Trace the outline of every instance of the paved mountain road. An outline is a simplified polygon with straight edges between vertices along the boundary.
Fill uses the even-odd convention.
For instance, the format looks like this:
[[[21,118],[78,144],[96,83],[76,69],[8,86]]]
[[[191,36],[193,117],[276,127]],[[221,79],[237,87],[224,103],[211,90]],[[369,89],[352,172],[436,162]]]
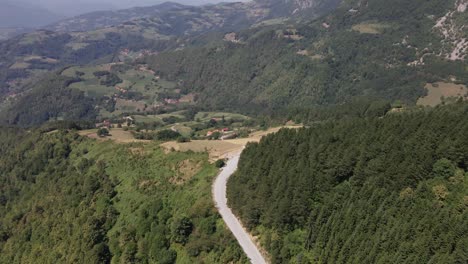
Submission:
[[[233,234],[246,254],[250,259],[253,264],[265,264],[267,263],[249,234],[243,227],[237,217],[233,214],[231,209],[228,207],[226,194],[227,188],[227,182],[230,176],[236,171],[241,153],[240,152],[232,154],[224,167],[216,179],[213,188],[214,199],[218,210],[226,224]]]

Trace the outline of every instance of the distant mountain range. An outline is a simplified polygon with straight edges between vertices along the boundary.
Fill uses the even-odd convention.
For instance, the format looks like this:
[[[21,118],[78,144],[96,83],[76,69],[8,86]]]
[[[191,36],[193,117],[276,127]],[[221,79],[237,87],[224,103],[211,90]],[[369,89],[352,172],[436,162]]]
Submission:
[[[154,20],[158,19],[164,22],[168,19],[173,20],[187,21],[187,17],[198,17],[197,20],[202,21],[207,19],[224,27],[229,24],[236,24],[264,19],[303,15],[310,19],[324,12],[334,9],[342,0],[306,0],[302,1],[276,0],[257,0],[255,1],[243,2],[221,3],[215,5],[195,6],[190,6],[172,2],[167,2],[157,5],[118,10],[102,11],[93,12],[62,20],[47,27],[49,30],[70,32],[75,31],[88,31],[106,27],[116,26],[125,22],[149,18]],[[211,13],[216,19],[209,18]]]
[[[32,5],[28,5],[16,2],[10,1],[6,1],[2,0],[0,3],[0,27],[4,28],[9,27],[9,28],[16,27],[41,27],[64,18],[64,16],[58,15],[48,10],[38,6]]]

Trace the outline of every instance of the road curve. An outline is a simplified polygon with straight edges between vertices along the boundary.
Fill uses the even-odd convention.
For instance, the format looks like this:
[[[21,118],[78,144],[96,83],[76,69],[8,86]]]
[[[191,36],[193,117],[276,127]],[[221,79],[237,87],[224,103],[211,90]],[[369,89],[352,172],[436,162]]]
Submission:
[[[215,181],[213,188],[214,199],[216,204],[216,206],[224,221],[235,237],[246,254],[250,259],[251,263],[256,264],[266,264],[266,262],[256,245],[252,240],[248,232],[244,229],[239,221],[227,204],[227,182],[229,178],[237,169],[240,156],[240,152],[230,155],[225,167],[221,171]]]

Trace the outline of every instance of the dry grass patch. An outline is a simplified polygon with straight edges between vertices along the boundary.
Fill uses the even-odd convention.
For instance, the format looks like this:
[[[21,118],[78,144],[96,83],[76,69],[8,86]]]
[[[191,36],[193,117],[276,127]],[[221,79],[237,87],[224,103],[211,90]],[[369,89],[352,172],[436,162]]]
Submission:
[[[468,99],[468,88],[464,85],[462,85],[451,83],[438,82],[434,84],[426,84],[425,87],[428,93],[425,97],[420,98],[417,102],[417,105],[426,106],[435,106],[441,103],[444,98],[461,98]]]
[[[147,191],[151,191],[153,190],[160,185],[160,182],[156,180],[143,180],[139,182],[138,187],[140,190]]]
[[[227,140],[194,140],[190,142],[182,143],[177,142],[173,141],[160,144],[165,150],[166,153],[173,151],[179,151],[184,152],[188,151],[201,152],[208,152],[209,154],[210,162],[214,162],[219,159],[227,157],[229,154],[242,151],[245,145],[250,142],[259,142],[262,137],[271,133],[276,133],[282,128],[299,128],[303,126],[285,126],[281,127],[271,128],[264,131],[258,131],[253,133],[247,138],[243,138]]]
[[[173,177],[169,180],[172,184],[181,185],[185,183],[191,179],[197,174],[199,173],[202,168],[202,162],[196,162],[192,160],[188,159],[183,161],[178,164],[176,168],[173,168],[173,170],[177,171],[177,175]]]
[[[357,24],[352,26],[352,30],[356,31],[362,34],[381,34],[384,29],[389,27],[389,25],[387,25],[379,23],[372,23],[368,22],[370,23],[365,23]]]
[[[191,93],[186,95],[185,95],[180,98],[179,102],[182,103],[191,103],[195,102],[195,94]]]
[[[119,99],[116,99],[115,109],[117,110],[128,111],[136,111],[141,110],[139,111],[144,111],[146,107],[145,106],[145,102],[141,101],[128,100],[117,98]]]
[[[45,57],[33,55],[32,56],[28,56],[24,58],[25,63],[26,62],[29,62],[34,60],[38,60],[45,63],[55,64],[59,62],[57,59],[49,58],[50,57]]]
[[[97,129],[84,130],[80,131],[79,132],[80,135],[99,140],[101,141],[112,140],[118,143],[132,143],[137,142],[148,143],[152,141],[146,140],[141,140],[135,139],[130,131],[125,131],[122,129],[118,128],[114,128],[109,131],[110,135],[106,137],[99,137],[97,134]]]
[[[80,42],[73,42],[71,43],[67,43],[65,46],[72,49],[72,50],[76,51],[84,48],[88,46],[89,45],[88,43]]]
[[[190,151],[197,152],[209,152],[210,161],[214,161],[232,152],[239,151],[243,148],[243,145],[232,143],[227,141],[211,140],[195,140],[185,143],[179,143],[174,141],[163,143],[161,146],[168,152],[172,150],[184,152]]]
[[[14,63],[11,67],[10,65],[10,69],[27,69],[31,64],[24,62],[18,62]]]

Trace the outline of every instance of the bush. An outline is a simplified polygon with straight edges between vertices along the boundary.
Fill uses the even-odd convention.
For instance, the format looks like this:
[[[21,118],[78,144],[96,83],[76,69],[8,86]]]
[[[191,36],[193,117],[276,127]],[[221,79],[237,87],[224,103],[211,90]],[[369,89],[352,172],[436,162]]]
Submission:
[[[170,130],[162,130],[157,132],[156,133],[154,139],[157,140],[174,140],[180,137],[181,135],[177,132]]]
[[[177,140],[177,142],[182,143],[190,142],[191,140],[189,138],[185,137],[179,137]]]
[[[219,159],[215,162],[215,166],[218,168],[221,168],[225,166],[226,164],[224,159]]]
[[[109,136],[109,130],[106,128],[99,128],[97,132],[97,135],[100,137],[104,137]]]

